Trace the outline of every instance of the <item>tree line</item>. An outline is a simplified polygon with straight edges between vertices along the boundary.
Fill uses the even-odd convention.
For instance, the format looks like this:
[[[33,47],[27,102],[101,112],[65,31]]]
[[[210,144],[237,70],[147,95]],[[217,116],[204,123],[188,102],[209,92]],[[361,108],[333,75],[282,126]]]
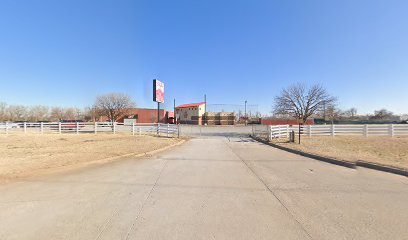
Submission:
[[[18,105],[9,105],[3,102],[0,102],[0,121],[31,121],[35,122],[42,121],[58,121],[62,119],[70,119],[85,120],[88,114],[87,109],[80,109],[76,107],[52,107],[41,105],[30,106]]]
[[[394,115],[394,113],[385,109],[376,110],[373,114],[362,115],[358,115],[356,107],[351,108],[346,110],[342,110],[337,107],[337,98],[328,93],[328,91],[322,86],[317,84],[308,86],[308,85],[298,83],[283,89],[274,99],[274,104],[272,113],[275,117],[282,118],[292,118],[301,120],[304,124],[308,118],[320,118],[326,121],[331,121],[332,123],[335,121],[399,121],[399,116]]]
[[[0,122],[11,121],[22,121],[39,122],[44,121],[57,122],[63,120],[71,120],[92,121],[102,116],[106,116],[109,121],[116,121],[118,117],[122,116],[130,108],[135,107],[135,104],[131,97],[122,93],[109,93],[103,95],[97,96],[92,106],[83,108],[81,109],[77,107],[52,107],[41,105],[30,106],[18,105],[9,105],[6,103],[0,101]]]

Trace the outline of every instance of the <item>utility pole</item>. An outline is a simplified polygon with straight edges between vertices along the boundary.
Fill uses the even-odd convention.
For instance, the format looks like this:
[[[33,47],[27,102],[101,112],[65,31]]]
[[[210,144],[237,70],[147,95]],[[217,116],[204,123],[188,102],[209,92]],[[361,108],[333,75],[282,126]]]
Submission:
[[[208,123],[207,122],[206,119],[207,105],[206,94],[204,94],[204,100],[205,104],[204,105],[204,124]]]
[[[246,112],[247,100],[245,100],[245,114],[244,112],[245,120],[245,125],[247,125],[247,116]]]

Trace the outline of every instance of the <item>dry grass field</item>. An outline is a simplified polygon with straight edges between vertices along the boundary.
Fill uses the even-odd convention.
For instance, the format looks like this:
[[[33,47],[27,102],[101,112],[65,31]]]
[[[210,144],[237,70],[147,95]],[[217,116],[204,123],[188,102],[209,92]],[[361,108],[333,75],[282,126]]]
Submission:
[[[334,137],[303,137],[301,140],[301,144],[283,142],[279,140],[273,140],[274,143],[297,150],[343,160],[354,161],[360,160],[388,165],[408,169],[408,137],[363,137],[355,136],[351,137],[338,136]]]
[[[53,134],[29,134],[25,135],[21,134],[12,134],[8,135],[0,135],[0,183],[8,182],[15,179],[43,174],[85,165],[92,163],[116,159],[123,155],[130,155],[126,157],[159,149],[177,143],[181,139],[173,138],[160,138],[149,136],[139,136],[103,134],[94,135],[92,134],[65,134],[61,135]]]

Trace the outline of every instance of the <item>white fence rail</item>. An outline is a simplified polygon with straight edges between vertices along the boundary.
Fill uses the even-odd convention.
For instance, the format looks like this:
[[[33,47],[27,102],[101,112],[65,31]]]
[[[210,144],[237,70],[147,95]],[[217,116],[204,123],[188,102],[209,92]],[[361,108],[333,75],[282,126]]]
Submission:
[[[41,123],[37,122],[33,122],[13,123],[5,122],[0,124],[0,134],[21,133],[54,133],[58,134],[67,133],[74,133],[78,134],[83,133],[114,133],[112,134],[121,133],[129,133],[133,135],[140,135],[144,134],[166,136],[170,137],[179,136],[179,130],[178,125],[172,124],[159,124],[155,123],[141,124],[135,124],[127,125],[123,123],[101,122],[90,123],[78,122],[66,123],[68,122],[45,122]]]
[[[302,135],[311,137],[316,136],[385,136],[408,136],[408,124],[390,124],[374,125],[369,124],[365,125],[305,125],[300,127],[300,134]],[[299,133],[299,126],[279,125],[258,125],[260,126],[253,126],[252,133],[254,136],[266,139],[283,138],[289,138],[289,133],[293,131],[297,134]]]

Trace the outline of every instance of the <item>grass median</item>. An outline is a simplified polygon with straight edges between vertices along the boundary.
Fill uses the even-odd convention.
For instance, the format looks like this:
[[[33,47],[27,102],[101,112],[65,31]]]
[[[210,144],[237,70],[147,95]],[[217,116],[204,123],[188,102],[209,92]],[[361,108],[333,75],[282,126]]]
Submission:
[[[182,140],[175,138],[171,138],[147,136],[136,136],[116,134],[99,134],[95,135],[91,134],[64,134],[60,135],[56,134],[13,134],[8,135],[0,135],[0,183],[8,182],[16,179],[34,176],[50,172],[56,169],[69,169],[81,165],[85,165],[99,161],[104,159],[115,158],[125,155],[135,155],[163,148],[177,143]]]
[[[378,137],[372,136],[368,137],[352,136],[338,136],[334,137],[301,137],[301,144],[298,144],[297,139],[295,143],[288,143],[286,139],[276,139],[272,140],[272,143],[293,149],[322,156],[354,162],[358,160],[401,168],[408,169],[408,137],[390,137],[384,136]]]

